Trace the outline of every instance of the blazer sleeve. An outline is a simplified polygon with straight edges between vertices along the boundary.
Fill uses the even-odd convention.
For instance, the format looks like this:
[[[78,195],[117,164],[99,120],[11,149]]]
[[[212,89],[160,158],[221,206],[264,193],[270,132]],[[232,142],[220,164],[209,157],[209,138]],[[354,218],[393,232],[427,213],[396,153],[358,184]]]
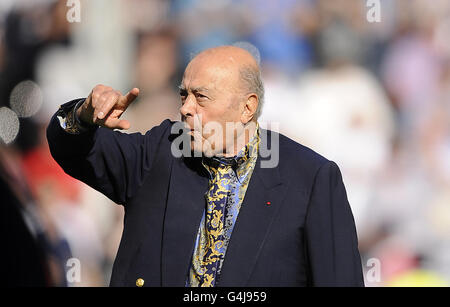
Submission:
[[[105,195],[116,203],[125,205],[128,199],[133,196],[142,183],[146,174],[152,166],[158,147],[165,132],[172,123],[166,119],[161,125],[153,128],[144,135],[140,133],[127,134],[105,128],[98,127],[79,134],[70,134],[61,127],[57,112],[52,118],[47,129],[47,138],[51,154],[55,160],[67,174],[87,184]],[[78,100],[61,105],[60,110],[72,108]]]
[[[316,174],[306,218],[305,229],[307,255],[309,264],[309,285],[314,286],[364,286],[364,282],[355,224],[342,179],[341,173],[337,165],[333,161],[328,161],[319,168]]]

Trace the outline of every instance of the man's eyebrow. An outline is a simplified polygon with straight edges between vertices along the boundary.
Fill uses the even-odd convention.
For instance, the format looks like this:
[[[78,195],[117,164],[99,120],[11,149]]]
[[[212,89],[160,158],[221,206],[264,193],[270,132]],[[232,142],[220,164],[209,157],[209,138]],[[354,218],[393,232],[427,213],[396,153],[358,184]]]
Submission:
[[[209,89],[205,87],[196,87],[195,88],[191,88],[189,89],[193,92],[209,92]],[[180,91],[186,91],[189,90],[185,88],[184,85],[179,85],[178,87]]]
[[[193,91],[191,92],[208,92],[209,90],[208,88],[204,87],[198,87],[190,89]]]

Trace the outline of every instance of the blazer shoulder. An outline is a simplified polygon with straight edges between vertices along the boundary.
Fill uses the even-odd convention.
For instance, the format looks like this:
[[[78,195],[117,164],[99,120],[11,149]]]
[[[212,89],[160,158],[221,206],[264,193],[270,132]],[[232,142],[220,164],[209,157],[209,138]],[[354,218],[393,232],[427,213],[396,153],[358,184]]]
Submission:
[[[303,190],[307,194],[311,193],[311,189],[316,181],[318,174],[322,172],[326,176],[333,176],[331,178],[340,173],[339,168],[336,163],[328,159],[310,148],[291,139],[284,135],[279,134],[279,163],[278,167],[281,177],[292,186]]]
[[[145,132],[144,137],[146,143],[149,144],[158,144],[158,146],[164,146],[166,141],[167,143],[169,139],[171,134],[172,127],[175,122],[172,121],[168,119],[164,119],[159,125],[153,127]],[[143,135],[139,132],[135,133],[132,133],[132,135]]]
[[[107,128],[99,127],[97,130],[95,138],[98,142],[99,141],[104,144],[116,143],[126,147],[132,146],[142,146],[152,148],[148,153],[153,154],[158,151],[160,146],[165,146],[164,141],[168,139],[171,132],[171,128],[174,123],[170,120],[165,118],[159,125],[155,126],[148,130],[144,133],[140,132],[135,132],[129,133],[125,131],[116,130],[112,130]]]
[[[324,165],[328,163],[334,163],[322,155],[318,153],[314,150],[304,145],[299,143],[280,133],[279,135],[280,151],[280,160],[284,161],[286,164],[291,166],[296,165],[311,169],[317,170]]]
[[[152,127],[152,128],[145,133],[145,135],[153,134],[163,136],[167,134],[170,134],[170,129],[175,122],[172,121],[168,119],[166,119],[162,121],[160,125]]]

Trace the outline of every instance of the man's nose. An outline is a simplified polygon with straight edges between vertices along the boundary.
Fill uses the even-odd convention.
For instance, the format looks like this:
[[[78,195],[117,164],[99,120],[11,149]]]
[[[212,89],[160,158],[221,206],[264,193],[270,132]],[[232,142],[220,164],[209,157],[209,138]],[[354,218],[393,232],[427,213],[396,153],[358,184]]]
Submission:
[[[193,117],[196,113],[196,103],[194,95],[188,95],[183,105],[181,106],[180,111],[181,115],[183,119],[187,119],[189,117]]]

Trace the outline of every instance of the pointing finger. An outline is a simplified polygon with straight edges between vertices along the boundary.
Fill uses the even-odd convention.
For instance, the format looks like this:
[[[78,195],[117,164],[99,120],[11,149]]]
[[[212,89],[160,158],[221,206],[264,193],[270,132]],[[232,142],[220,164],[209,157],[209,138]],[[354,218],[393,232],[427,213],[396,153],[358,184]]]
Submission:
[[[124,97],[125,98],[124,101],[125,107],[126,107],[138,97],[139,93],[139,89],[137,88],[133,88],[132,90],[127,93]]]

